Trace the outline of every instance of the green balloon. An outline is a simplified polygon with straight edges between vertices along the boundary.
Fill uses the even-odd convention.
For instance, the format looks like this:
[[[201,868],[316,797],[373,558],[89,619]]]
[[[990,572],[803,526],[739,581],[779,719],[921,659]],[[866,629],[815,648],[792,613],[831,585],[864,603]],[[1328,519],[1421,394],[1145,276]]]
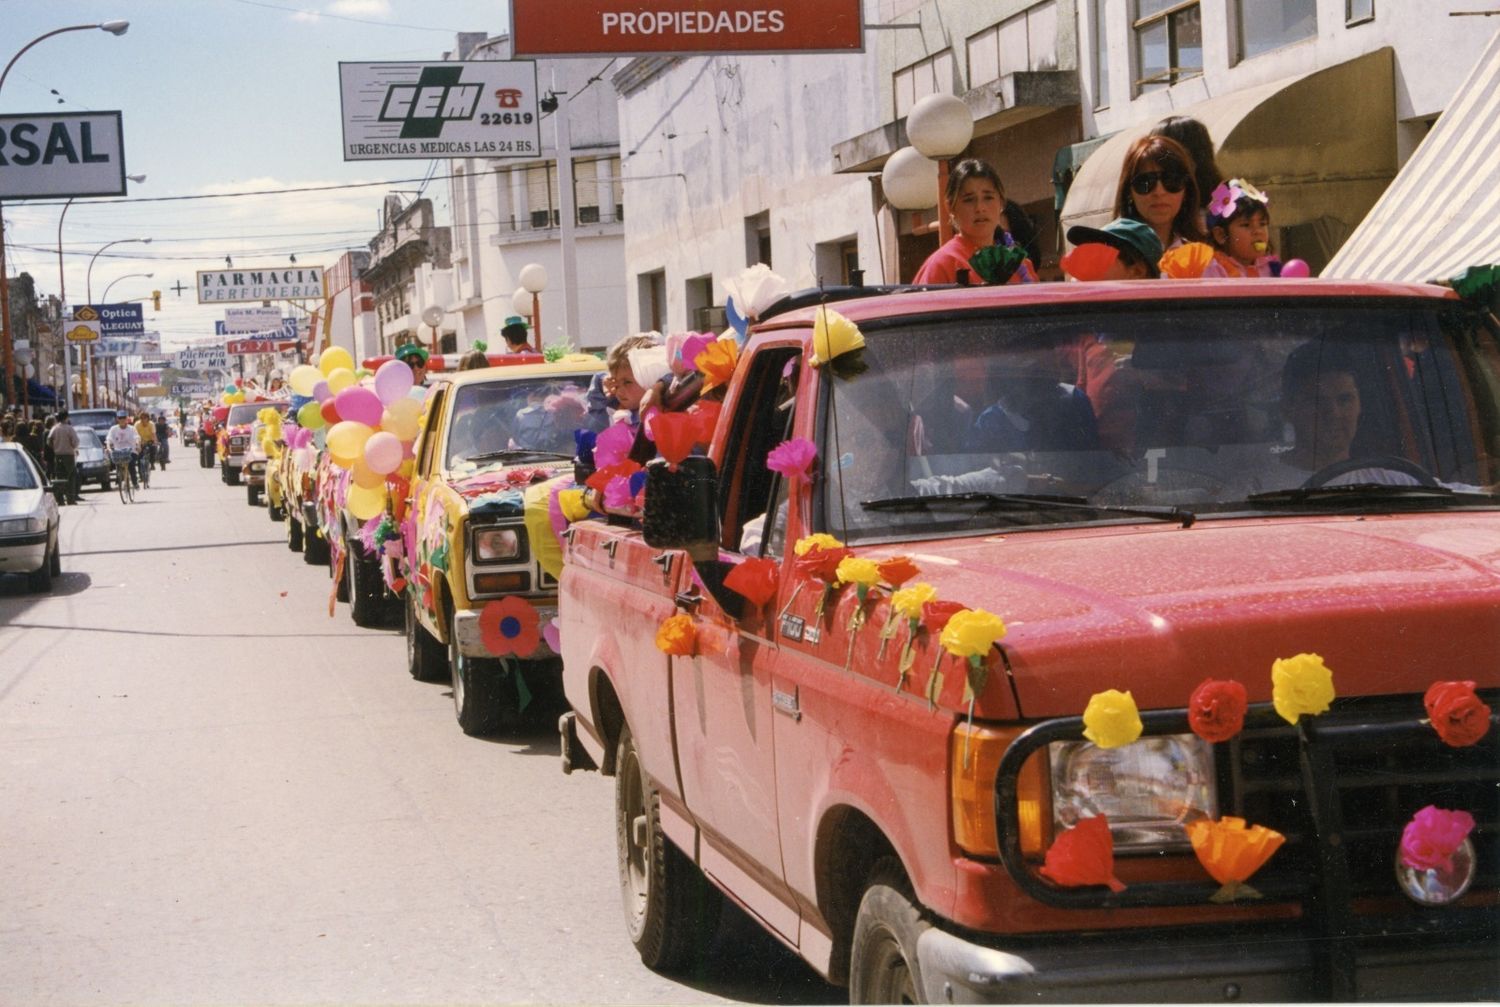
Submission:
[[[325,420],[322,414],[320,404],[315,401],[302,404],[297,413],[297,420],[299,425],[310,430],[317,430],[325,426]]]

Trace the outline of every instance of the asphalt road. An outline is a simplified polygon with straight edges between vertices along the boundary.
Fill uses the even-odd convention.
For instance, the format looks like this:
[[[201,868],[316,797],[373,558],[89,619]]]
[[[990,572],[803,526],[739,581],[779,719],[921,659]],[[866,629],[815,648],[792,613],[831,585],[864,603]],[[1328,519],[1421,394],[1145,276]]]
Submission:
[[[359,630],[341,603],[329,618],[329,576],[285,549],[282,526],[176,444],[177,459],[130,507],[94,490],[63,512],[63,574],[50,596],[28,596],[23,577],[0,576],[0,1004],[359,1004],[835,1002],[843,997],[741,917],[726,920],[707,970],[689,979],[663,977],[643,968],[625,934],[614,857],[611,780],[590,773],[560,773],[554,709],[538,709],[528,730],[493,742],[464,738],[455,724],[449,690],[408,678],[400,629]]]

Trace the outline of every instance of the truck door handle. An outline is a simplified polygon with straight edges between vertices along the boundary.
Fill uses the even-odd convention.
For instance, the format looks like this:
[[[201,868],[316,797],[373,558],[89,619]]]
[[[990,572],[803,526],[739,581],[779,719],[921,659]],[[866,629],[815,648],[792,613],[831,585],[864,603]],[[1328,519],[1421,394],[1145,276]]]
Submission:
[[[613,563],[619,544],[619,539],[612,539],[603,544],[602,548],[609,556]]]
[[[696,610],[702,601],[702,595],[696,593],[682,592],[676,594],[674,599],[676,607],[681,610],[690,614],[696,614]]]
[[[656,565],[661,569],[664,579],[669,578],[675,554],[671,551],[665,551],[652,558],[651,562]]]

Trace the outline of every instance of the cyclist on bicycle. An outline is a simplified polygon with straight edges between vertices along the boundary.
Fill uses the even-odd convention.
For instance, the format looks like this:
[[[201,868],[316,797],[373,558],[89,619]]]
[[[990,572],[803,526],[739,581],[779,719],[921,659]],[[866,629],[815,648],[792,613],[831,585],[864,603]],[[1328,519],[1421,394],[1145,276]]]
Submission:
[[[135,425],[135,429],[139,436],[141,444],[140,453],[137,466],[140,471],[141,481],[149,486],[150,470],[154,463],[157,449],[155,425],[148,413],[142,410],[138,415]]]
[[[105,445],[109,453],[111,464],[118,465],[124,461],[129,472],[132,485],[138,485],[136,463],[140,455],[141,441],[139,433],[129,422],[129,416],[123,409],[116,413],[116,426],[110,428],[105,440]]]

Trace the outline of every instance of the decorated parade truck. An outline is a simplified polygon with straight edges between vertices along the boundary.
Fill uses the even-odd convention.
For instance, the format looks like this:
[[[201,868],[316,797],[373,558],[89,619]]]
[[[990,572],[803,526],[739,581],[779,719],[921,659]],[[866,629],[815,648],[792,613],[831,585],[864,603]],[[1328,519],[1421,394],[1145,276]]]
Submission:
[[[574,433],[586,420],[588,385],[604,364],[591,355],[572,355],[553,363],[494,366],[435,380],[428,393],[415,454],[409,509],[402,522],[406,636],[410,673],[419,680],[450,680],[459,727],[469,734],[486,734],[515,721],[537,688],[557,689],[557,659],[546,630],[556,615],[556,580],[540,561],[544,543],[530,541],[523,518],[527,490],[572,469]]]
[[[742,348],[707,454],[648,464],[641,521],[582,519],[569,526],[558,619],[569,713],[561,720],[564,770],[596,768],[615,779],[615,830],[628,933],[648,966],[686,970],[709,945],[724,897],[860,1002],[1457,999],[1500,997],[1497,913],[1500,850],[1500,761],[1493,712],[1500,684],[1500,328],[1492,315],[1439,287],[1301,279],[808,292],[769,308]]]
[[[284,415],[288,407],[288,401],[263,399],[252,402],[240,402],[230,405],[222,425],[217,432],[217,454],[222,482],[232,486],[240,485],[247,452],[252,442],[257,415],[263,409],[269,407]]]

